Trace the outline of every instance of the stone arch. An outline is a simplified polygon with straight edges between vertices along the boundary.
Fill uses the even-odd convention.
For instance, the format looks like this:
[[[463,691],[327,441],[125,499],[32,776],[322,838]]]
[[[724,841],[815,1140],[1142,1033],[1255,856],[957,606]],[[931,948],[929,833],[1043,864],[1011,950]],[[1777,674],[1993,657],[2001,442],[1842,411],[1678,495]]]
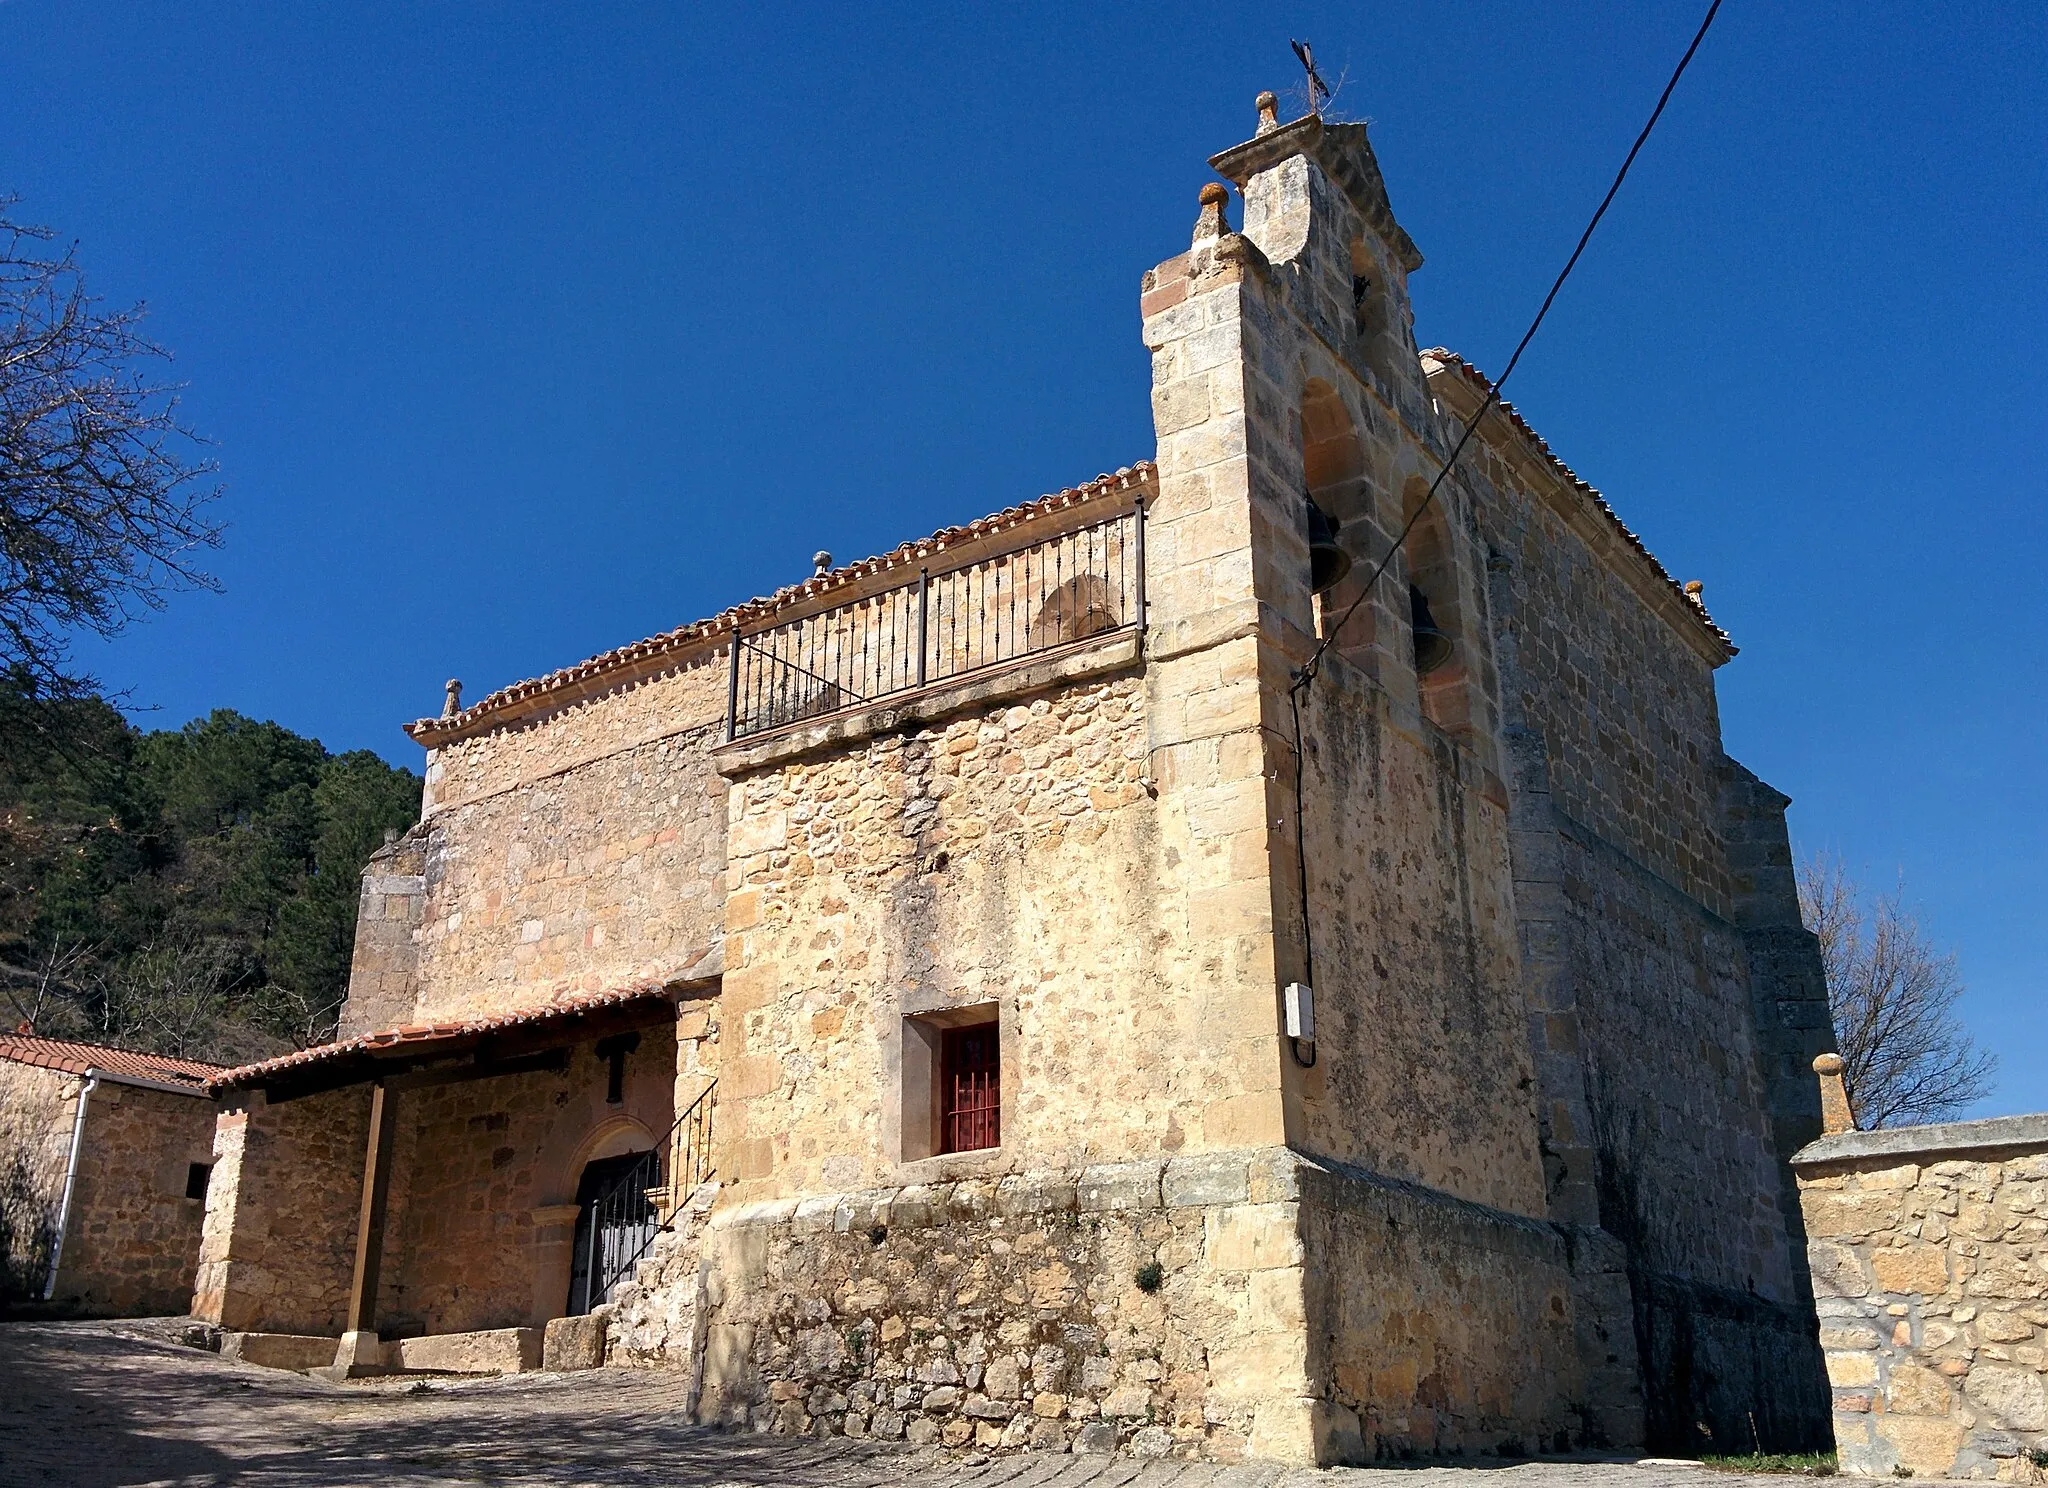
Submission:
[[[1306,534],[1310,504],[1338,525],[1338,542],[1353,559],[1353,571],[1328,591],[1316,597],[1318,633],[1326,635],[1350,606],[1371,560],[1369,536],[1374,528],[1366,449],[1349,406],[1332,382],[1311,375],[1303,383],[1299,409],[1303,530]],[[1376,630],[1375,604],[1359,604],[1333,649],[1359,663],[1370,652]]]
[[[1079,574],[1063,583],[1040,603],[1027,634],[1030,650],[1043,650],[1119,628],[1124,609],[1121,591],[1107,577],[1097,574]]]
[[[1402,547],[1408,585],[1422,598],[1436,627],[1450,638],[1452,650],[1447,660],[1425,674],[1418,669],[1418,701],[1425,716],[1452,735],[1467,736],[1472,731],[1473,719],[1469,694],[1474,630],[1445,505],[1449,489],[1440,489],[1435,500],[1423,508],[1429,485],[1418,475],[1411,475],[1404,484],[1402,500],[1404,525],[1413,519]],[[1409,661],[1415,661],[1411,628]]]
[[[1409,320],[1405,312],[1405,287],[1398,268],[1380,246],[1361,235],[1352,239],[1349,246],[1354,327],[1360,360],[1376,376],[1389,385],[1403,380],[1403,367],[1411,377],[1418,370]]]
[[[639,1119],[624,1112],[610,1112],[597,1119],[574,1144],[554,1144],[536,1186],[547,1205],[572,1204],[582,1172],[590,1162],[630,1152],[650,1150],[657,1144],[657,1134]]]
[[[1365,450],[1348,407],[1334,386],[1317,376],[1305,380],[1300,403],[1300,420],[1304,487],[1329,515],[1345,522],[1362,512],[1366,469]]]

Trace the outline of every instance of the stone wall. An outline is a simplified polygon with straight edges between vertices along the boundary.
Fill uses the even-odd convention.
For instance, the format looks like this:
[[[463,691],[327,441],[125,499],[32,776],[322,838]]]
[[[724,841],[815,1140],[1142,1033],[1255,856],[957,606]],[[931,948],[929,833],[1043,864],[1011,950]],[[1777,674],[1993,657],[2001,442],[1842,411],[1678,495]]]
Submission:
[[[1826,1135],[1795,1158],[1834,1408],[1834,1434],[1842,1470],[1859,1474],[1972,1478],[2022,1483],[2048,1481],[2048,1115]]]
[[[1552,1226],[1275,1148],[712,1207],[706,1193],[617,1304],[610,1358],[684,1373],[700,1420],[791,1434],[844,1434],[975,1449],[1363,1462],[1435,1453],[1510,1457],[1631,1440],[1641,1429],[1631,1340],[1579,1312],[1574,1297],[1603,1289],[1625,1320],[1627,1288],[1612,1254]]]
[[[1722,834],[1720,728],[1713,672],[1723,659],[1688,604],[1667,592],[1661,604],[1646,603],[1643,590],[1665,587],[1578,490],[1561,490],[1562,477],[1497,414],[1468,453],[1479,526],[1492,560],[1512,574],[1515,669],[1503,678],[1510,713],[1546,740],[1551,790],[1561,810],[1724,919],[1731,911],[1731,888]],[[1445,406],[1462,409],[1472,401],[1457,372],[1442,369],[1431,378],[1432,389],[1460,395]]]
[[[1309,825],[1308,857],[1315,956],[1315,1064],[1289,1072],[1299,1101],[1290,1114],[1290,1135],[1308,1151],[1524,1215],[1543,1216],[1545,1204],[1509,871],[1505,800],[1499,781],[1437,729],[1340,661],[1331,664],[1302,710]],[[1291,900],[1290,862],[1282,861],[1278,893]]]
[[[1227,787],[1147,785],[1147,684],[1124,676],[994,705],[824,757],[797,760],[739,778],[733,784],[720,1113],[722,1168],[744,1201],[905,1181],[917,1160],[1000,1170],[1231,1146],[1256,1125],[1244,1095],[1275,1078],[1270,984],[1262,978],[1251,1014],[1237,1003],[1247,951],[1203,957],[1214,921],[1251,933],[1271,918],[1261,866],[1248,867],[1261,902],[1240,906],[1202,893],[1192,859],[1229,858],[1237,830],[1258,838],[1257,774],[1250,799]],[[936,1160],[905,1152],[900,1105],[905,1017],[973,1005],[999,1008],[1003,1031],[1003,1150]]]
[[[1612,1240],[1452,1198],[1435,1190],[1328,1162],[1304,1169],[1302,1196],[1312,1377],[1361,1423],[1363,1455],[1377,1461],[1436,1454],[1524,1456],[1640,1442],[1643,1419],[1623,1262]]]
[[[587,1044],[573,1049],[568,1069],[465,1081],[403,1092],[391,1182],[384,1277],[379,1293],[379,1330],[399,1336],[543,1325],[567,1309],[574,1216],[555,1213],[574,1204],[582,1168],[595,1157],[650,1149],[669,1128],[676,1089],[677,1049],[670,1025],[643,1028],[639,1047],[626,1058],[623,1104],[612,1108],[605,1101],[609,1065]]]
[[[1584,1064],[1592,1105],[1603,1226],[1629,1243],[1639,1265],[1783,1302],[1798,1300],[1787,1228],[1779,1209],[1778,1161],[1757,1063],[1740,939],[1733,927],[1622,857],[1603,841],[1565,822],[1566,887]]]
[[[421,931],[426,905],[428,830],[422,823],[375,852],[364,868],[348,988],[336,1036],[343,1039],[412,1023],[418,1004],[418,969]]]
[[[191,1314],[230,1330],[339,1336],[344,1322],[351,1281],[371,1099],[368,1086],[355,1086],[270,1106],[259,1098],[225,1111],[219,1118]]]
[[[91,1094],[71,1217],[53,1302],[90,1314],[114,1316],[184,1315],[189,1305],[200,1246],[204,1201],[186,1196],[190,1165],[211,1163],[216,1111],[210,1099],[102,1081]]]
[[[199,1247],[203,1203],[185,1197],[189,1163],[211,1163],[215,1108],[209,1100],[102,1080],[88,1097],[86,1125],[53,1304],[69,1311],[102,1316],[180,1315],[187,1309]],[[82,1077],[0,1060],[0,1249],[5,1265],[0,1301],[41,1301],[56,1232]]]
[[[367,869],[345,1031],[540,1005],[561,995],[678,976],[717,942],[721,920],[725,780],[709,765],[708,751],[722,739],[725,672],[720,653],[709,648],[669,669],[443,745],[430,753],[424,821]]]
[[[78,1077],[10,1061],[0,1063],[0,1170],[0,1259],[0,1302],[40,1299],[46,1282],[68,1158]]]
[[[699,1416],[781,1432],[868,1435],[917,1443],[1232,1458],[1247,1454],[1298,1459],[1311,1450],[1301,1317],[1302,1255],[1291,1154],[1204,1156],[743,1205],[716,1212],[703,1238],[704,1351]]]

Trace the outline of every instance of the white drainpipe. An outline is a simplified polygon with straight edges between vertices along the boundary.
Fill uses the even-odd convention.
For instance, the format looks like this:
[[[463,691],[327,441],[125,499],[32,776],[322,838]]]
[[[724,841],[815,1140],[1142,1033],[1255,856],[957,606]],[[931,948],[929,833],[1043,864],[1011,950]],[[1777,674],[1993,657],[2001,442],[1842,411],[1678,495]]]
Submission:
[[[75,1110],[69,1157],[50,1263],[42,1300],[51,1301],[56,1290],[63,1247],[80,1162],[89,1098],[100,1082],[100,1070],[89,1069],[80,1089]]]

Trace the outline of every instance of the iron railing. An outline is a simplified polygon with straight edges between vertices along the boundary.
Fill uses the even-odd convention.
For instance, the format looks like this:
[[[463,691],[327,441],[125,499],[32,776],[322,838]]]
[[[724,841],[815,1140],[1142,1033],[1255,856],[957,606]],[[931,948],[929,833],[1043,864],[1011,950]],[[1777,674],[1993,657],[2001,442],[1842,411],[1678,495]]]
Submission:
[[[630,1274],[661,1231],[671,1225],[690,1194],[713,1175],[710,1141],[715,1080],[702,1091],[659,1141],[594,1200],[584,1272],[589,1280],[584,1296],[584,1312],[608,1300],[612,1289]],[[651,1195],[667,1188],[668,1220],[661,1220]]]
[[[735,629],[731,646],[727,738],[741,738],[971,674],[1092,637],[1144,626],[1144,511],[1142,499],[1110,515],[1019,548],[950,568],[928,569],[895,587],[750,633]]]

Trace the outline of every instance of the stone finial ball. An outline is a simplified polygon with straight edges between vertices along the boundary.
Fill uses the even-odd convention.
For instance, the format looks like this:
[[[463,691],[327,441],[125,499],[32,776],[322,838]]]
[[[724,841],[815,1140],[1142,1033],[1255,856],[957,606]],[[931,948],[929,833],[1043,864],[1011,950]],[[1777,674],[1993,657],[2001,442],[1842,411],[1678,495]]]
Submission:
[[[1687,580],[1683,586],[1684,592],[1696,598],[1702,595],[1704,586],[1702,580]]]
[[[825,573],[832,567],[832,554],[828,551],[820,550],[813,554],[814,574],[821,575]]]
[[[1260,113],[1267,113],[1276,110],[1278,101],[1275,93],[1270,90],[1264,90],[1259,93],[1255,100],[1255,106]]]
[[[1812,1067],[1816,1073],[1823,1075],[1833,1075],[1841,1073],[1843,1068],[1843,1061],[1838,1053],[1829,1052],[1821,1054],[1814,1059]]]
[[[1219,183],[1211,182],[1202,187],[1199,197],[1200,203],[1205,207],[1221,207],[1228,203],[1228,189]]]

